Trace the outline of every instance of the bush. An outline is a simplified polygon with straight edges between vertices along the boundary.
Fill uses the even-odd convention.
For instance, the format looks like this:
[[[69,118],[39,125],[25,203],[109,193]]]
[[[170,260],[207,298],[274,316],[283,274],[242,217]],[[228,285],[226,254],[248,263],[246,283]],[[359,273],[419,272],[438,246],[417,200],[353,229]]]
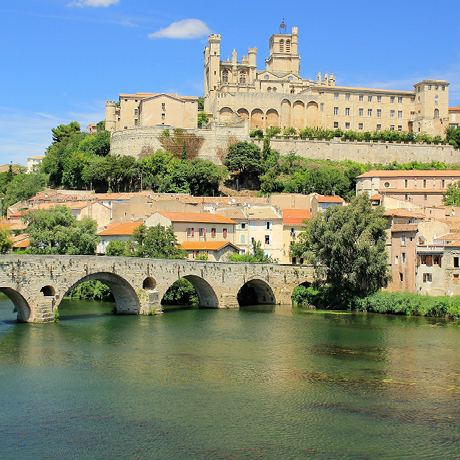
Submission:
[[[250,132],[249,135],[252,138],[263,139],[264,135],[262,130],[258,129]]]

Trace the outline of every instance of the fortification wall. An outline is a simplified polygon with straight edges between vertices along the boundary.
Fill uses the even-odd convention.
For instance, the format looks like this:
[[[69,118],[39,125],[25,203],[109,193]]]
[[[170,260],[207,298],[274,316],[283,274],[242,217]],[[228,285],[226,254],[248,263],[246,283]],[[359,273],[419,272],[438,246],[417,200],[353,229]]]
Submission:
[[[414,161],[426,162],[437,161],[449,164],[455,164],[460,163],[460,150],[456,149],[449,145],[392,143],[377,141],[362,142],[354,141],[343,141],[338,138],[327,140],[271,139],[271,147],[279,151],[283,155],[293,152],[305,158],[340,161],[349,159],[362,163],[379,163],[386,164],[396,161],[400,163],[408,163]],[[199,157],[221,164],[222,153],[227,151],[229,143],[240,141],[253,141],[262,148],[262,141],[250,139],[248,135],[247,124],[242,122],[241,126],[214,125],[212,129],[205,129],[185,130],[205,139],[199,151]],[[111,152],[116,155],[131,155],[138,159],[144,147],[151,147],[155,150],[162,148],[161,142],[157,139],[165,127],[157,128],[139,128],[117,131],[112,134],[111,147]]]

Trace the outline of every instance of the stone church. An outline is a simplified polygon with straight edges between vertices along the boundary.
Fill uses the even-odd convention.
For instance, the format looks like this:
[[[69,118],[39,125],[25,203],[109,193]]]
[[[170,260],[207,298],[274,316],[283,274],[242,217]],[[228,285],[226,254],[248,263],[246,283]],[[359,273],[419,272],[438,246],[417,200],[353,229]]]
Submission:
[[[448,104],[449,82],[438,80],[424,80],[415,84],[413,91],[389,90],[336,86],[335,75],[318,73],[315,80],[300,77],[300,56],[298,52],[298,28],[294,26],[289,34],[283,20],[278,33],[272,35],[269,41],[269,57],[265,59],[265,70],[257,70],[257,48],[248,48],[248,53],[239,60],[234,49],[231,59],[221,60],[220,48],[221,35],[211,34],[204,52],[204,109],[210,117],[210,126],[215,132],[232,127],[244,127],[246,135],[252,130],[278,126],[283,130],[289,127],[303,129],[308,126],[329,129],[353,130],[358,132],[388,130],[424,132],[432,136],[444,136],[445,129],[449,124],[449,109]],[[136,93],[132,94],[120,94],[118,102],[108,101],[106,105],[106,129],[113,133],[127,130],[133,133],[143,130],[156,131],[170,128],[197,129],[198,97],[159,93]]]
[[[291,126],[300,129],[308,127],[362,131],[391,130],[425,132],[431,135],[444,135],[445,127],[449,124],[448,101],[449,81],[425,80],[414,85],[414,91],[386,90],[335,86],[335,75],[318,73],[316,79],[303,79],[300,75],[300,57],[298,53],[298,28],[293,26],[290,34],[282,22],[279,33],[272,35],[269,41],[269,57],[265,59],[265,70],[257,70],[257,48],[248,48],[248,53],[238,61],[237,52],[233,51],[231,60],[221,60],[220,51],[221,35],[209,35],[209,43],[204,52],[204,83],[205,111],[211,114],[216,122],[234,123],[244,119],[249,120],[249,129],[265,129],[271,126],[278,126],[285,129]]]

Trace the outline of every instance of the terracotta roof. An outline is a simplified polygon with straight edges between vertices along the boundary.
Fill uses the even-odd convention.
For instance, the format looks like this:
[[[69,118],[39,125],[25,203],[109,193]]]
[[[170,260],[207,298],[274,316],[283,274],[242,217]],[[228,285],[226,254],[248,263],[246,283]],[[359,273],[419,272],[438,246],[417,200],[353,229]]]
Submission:
[[[29,238],[27,234],[20,234],[22,235],[15,236],[11,239],[13,239],[13,248],[18,249],[26,248],[28,247],[30,243]]]
[[[278,215],[275,211],[273,207],[252,207],[245,210],[249,220],[280,220],[283,218]]]
[[[452,247],[459,247],[460,245],[460,241],[455,241],[452,243],[445,246]]]
[[[391,229],[392,232],[416,232],[418,228],[418,226],[416,223],[413,223],[409,224],[394,224]]]
[[[143,222],[129,222],[127,223],[116,223],[108,225],[105,229],[97,233],[97,235],[102,236],[131,236],[134,230],[138,228]]]
[[[382,196],[378,193],[377,193],[373,195],[370,199],[373,201],[380,201],[381,197]]]
[[[171,220],[171,222],[185,222],[208,223],[221,223],[236,224],[236,222],[226,217],[219,214],[212,214],[207,212],[201,213],[177,212],[173,212],[161,211],[157,213]]]
[[[448,111],[460,111],[460,107],[450,107],[449,106]]]
[[[283,209],[283,224],[301,224],[307,220],[311,220],[311,214],[309,210],[303,209]]]
[[[23,230],[27,228],[27,224],[25,224],[20,221],[14,221],[12,222],[9,221],[5,222],[1,222],[0,224],[0,228],[8,228],[13,231],[16,230]]]
[[[390,209],[386,210],[383,212],[383,216],[404,217],[412,217],[423,218],[427,217],[424,214],[407,210],[408,209],[399,208],[397,209]]]
[[[209,250],[216,251],[221,249],[228,245],[233,247],[238,250],[238,247],[231,243],[227,241],[204,241],[200,242],[185,242],[181,243],[181,248],[185,250]]]
[[[238,207],[231,207],[233,208],[221,209],[218,210],[218,214],[234,220],[242,220],[247,221],[247,219],[242,209]]]
[[[316,198],[318,202],[340,203],[346,201],[339,196],[328,196],[318,195]]]
[[[409,177],[413,178],[422,177],[444,177],[448,178],[455,177],[460,177],[460,170],[374,170],[364,173],[356,178],[379,177]]]

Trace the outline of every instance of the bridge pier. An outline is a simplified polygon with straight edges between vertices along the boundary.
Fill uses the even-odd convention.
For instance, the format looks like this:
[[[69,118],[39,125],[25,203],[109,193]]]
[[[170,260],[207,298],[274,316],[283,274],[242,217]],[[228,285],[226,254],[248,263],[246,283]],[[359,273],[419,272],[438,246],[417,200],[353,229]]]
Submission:
[[[140,315],[157,315],[163,313],[163,309],[161,305],[161,301],[159,291],[155,289],[141,289],[138,294],[140,305],[141,306],[139,312]]]
[[[237,294],[224,293],[222,296],[222,301],[220,307],[220,308],[235,309],[239,309],[239,303],[237,298]]]

